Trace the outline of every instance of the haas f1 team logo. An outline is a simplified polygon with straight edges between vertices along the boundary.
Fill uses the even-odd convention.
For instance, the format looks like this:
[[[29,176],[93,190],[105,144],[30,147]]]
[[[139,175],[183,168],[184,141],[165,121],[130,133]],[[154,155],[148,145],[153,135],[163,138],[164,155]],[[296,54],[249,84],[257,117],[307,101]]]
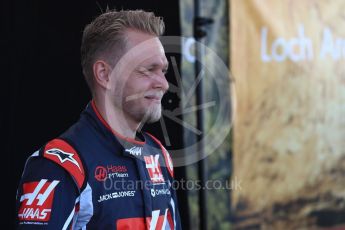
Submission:
[[[42,179],[38,182],[31,182],[23,184],[23,194],[20,198],[21,205],[18,214],[19,220],[24,221],[38,221],[45,222],[49,221],[51,213],[51,209],[53,201],[55,187],[58,185],[59,181],[57,180],[50,182],[46,179]]]
[[[107,170],[105,167],[101,166],[97,166],[95,170],[95,179],[99,181],[104,181],[106,180],[108,175]]]
[[[156,156],[151,155],[149,156],[144,156],[145,164],[146,162],[146,167],[148,170],[149,175],[152,182],[153,183],[164,183],[164,179],[162,173],[162,172],[159,161],[159,154],[154,155]]]

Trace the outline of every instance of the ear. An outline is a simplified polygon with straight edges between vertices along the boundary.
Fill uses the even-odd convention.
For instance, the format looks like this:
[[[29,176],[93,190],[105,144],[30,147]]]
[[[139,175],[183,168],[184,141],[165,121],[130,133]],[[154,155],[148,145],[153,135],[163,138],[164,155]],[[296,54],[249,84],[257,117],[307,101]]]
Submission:
[[[93,65],[93,72],[95,79],[95,80],[100,87],[107,89],[109,88],[109,83],[110,79],[111,69],[109,65],[105,62],[101,60],[97,60]]]

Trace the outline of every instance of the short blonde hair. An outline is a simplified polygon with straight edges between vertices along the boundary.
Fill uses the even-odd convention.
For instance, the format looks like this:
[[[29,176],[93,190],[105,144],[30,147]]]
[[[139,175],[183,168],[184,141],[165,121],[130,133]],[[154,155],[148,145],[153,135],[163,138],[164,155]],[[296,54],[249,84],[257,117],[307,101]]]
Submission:
[[[93,92],[93,64],[97,59],[102,58],[106,60],[110,65],[114,66],[119,58],[124,52],[124,47],[126,47],[125,38],[125,31],[128,29],[134,29],[139,31],[157,36],[161,36],[164,32],[164,23],[162,17],[156,17],[153,12],[146,12],[142,10],[123,10],[119,11],[111,10],[113,11],[108,11],[100,15],[84,28],[81,45],[81,63],[84,76],[92,94]]]

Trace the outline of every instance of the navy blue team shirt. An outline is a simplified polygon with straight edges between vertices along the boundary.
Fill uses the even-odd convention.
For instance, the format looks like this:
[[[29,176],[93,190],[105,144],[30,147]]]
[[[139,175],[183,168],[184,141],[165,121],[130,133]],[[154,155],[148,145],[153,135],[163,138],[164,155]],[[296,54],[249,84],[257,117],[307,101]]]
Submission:
[[[50,141],[28,158],[17,192],[17,229],[140,229],[182,229],[177,205],[176,191],[172,188],[173,178],[173,168],[172,161],[168,152],[156,138],[147,133],[139,133],[140,141],[124,137],[112,130],[97,110],[95,103],[91,101],[81,115],[78,121],[59,137]]]

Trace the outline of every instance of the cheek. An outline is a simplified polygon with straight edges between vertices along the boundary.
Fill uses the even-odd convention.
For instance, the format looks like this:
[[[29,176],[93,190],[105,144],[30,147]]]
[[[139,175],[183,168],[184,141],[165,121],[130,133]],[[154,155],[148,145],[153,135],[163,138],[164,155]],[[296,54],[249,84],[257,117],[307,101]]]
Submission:
[[[128,85],[123,89],[122,100],[123,106],[128,106],[132,108],[133,109],[136,107],[141,106],[139,105],[144,104],[144,100],[145,100],[143,96],[144,91],[141,91],[143,90],[137,88],[130,85]]]
[[[128,102],[137,103],[135,102],[140,102],[142,103],[146,101],[144,97],[144,93],[150,90],[148,82],[141,79],[136,78],[132,77],[134,78],[129,78],[129,79],[124,86],[123,91],[123,99]]]

